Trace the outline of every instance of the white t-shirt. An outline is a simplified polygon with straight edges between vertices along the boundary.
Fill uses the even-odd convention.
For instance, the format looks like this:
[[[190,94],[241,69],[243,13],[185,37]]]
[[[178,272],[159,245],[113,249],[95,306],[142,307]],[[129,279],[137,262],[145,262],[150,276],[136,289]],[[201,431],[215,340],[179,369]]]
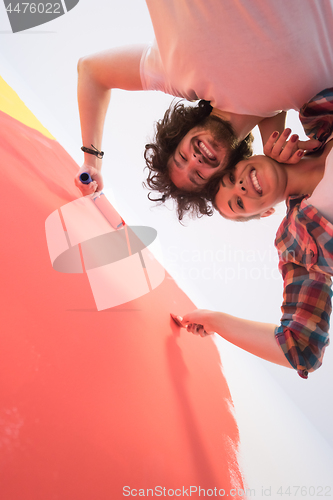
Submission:
[[[141,77],[143,88],[147,90],[158,90],[190,100],[203,99],[210,101],[213,107],[236,114],[271,116],[282,110],[298,109],[321,90],[333,86],[333,0],[146,0],[154,28],[156,40],[143,54],[141,62]]]

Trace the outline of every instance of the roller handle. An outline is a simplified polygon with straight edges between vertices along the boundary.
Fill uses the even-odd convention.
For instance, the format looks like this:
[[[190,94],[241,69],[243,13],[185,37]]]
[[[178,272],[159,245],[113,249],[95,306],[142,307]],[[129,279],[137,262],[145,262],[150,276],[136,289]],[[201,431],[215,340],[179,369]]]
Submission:
[[[103,215],[108,221],[114,229],[119,229],[125,225],[125,223],[121,217],[118,213],[108,201],[102,192],[98,192],[93,194],[92,200]],[[93,180],[88,172],[82,172],[79,177],[81,183],[85,184],[89,184]]]
[[[92,182],[92,179],[89,173],[85,172],[81,173],[79,178],[81,183],[86,184],[88,184]]]

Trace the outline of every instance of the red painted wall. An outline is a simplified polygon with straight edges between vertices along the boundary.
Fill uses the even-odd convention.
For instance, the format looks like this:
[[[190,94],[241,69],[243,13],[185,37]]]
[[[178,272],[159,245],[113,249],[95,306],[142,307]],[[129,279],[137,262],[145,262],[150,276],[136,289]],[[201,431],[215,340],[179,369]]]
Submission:
[[[194,306],[169,275],[155,290],[136,300],[104,311],[97,312],[86,274],[59,274],[51,266],[46,243],[44,225],[50,213],[79,196],[72,179],[78,167],[59,144],[0,111],[1,217],[1,291],[0,376],[1,398],[0,421],[0,500],[117,500],[123,498],[123,486],[140,489],[160,487],[177,489],[195,487],[230,490],[244,487],[236,454],[239,437],[227,384],[221,370],[218,352],[211,338],[195,337],[171,323],[169,312],[184,313]],[[192,498],[199,498],[192,488]],[[233,498],[243,498],[241,494],[234,494]]]

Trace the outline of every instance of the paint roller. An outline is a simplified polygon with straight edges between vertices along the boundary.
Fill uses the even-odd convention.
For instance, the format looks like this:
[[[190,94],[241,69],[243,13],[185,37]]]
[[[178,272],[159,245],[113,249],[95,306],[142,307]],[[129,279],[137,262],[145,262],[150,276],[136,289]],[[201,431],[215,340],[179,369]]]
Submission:
[[[103,192],[97,192],[92,195],[91,199],[105,218],[115,230],[119,229],[126,224],[122,218],[110,203],[107,199]],[[80,174],[79,180],[84,184],[88,184],[93,181],[89,173],[84,172]]]

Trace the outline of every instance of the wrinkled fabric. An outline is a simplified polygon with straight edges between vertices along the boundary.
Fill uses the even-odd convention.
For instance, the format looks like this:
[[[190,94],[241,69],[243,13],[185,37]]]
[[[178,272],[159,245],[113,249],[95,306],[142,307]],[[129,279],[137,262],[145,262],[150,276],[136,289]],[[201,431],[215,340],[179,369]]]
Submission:
[[[294,109],[299,111],[302,105],[323,89],[333,84],[333,0],[327,0],[222,0],[146,0],[155,33],[155,40],[150,49],[144,53],[141,65],[141,77],[143,88],[147,90],[158,90],[190,100],[203,99],[210,101],[212,106],[229,113],[267,117],[272,116],[283,110]]]
[[[333,225],[322,216],[314,206],[307,204],[306,197],[290,198],[288,202],[288,212],[277,232],[275,243],[279,256],[279,268],[284,281],[284,287],[281,324],[275,331],[276,339],[289,362],[302,378],[308,378],[308,371],[313,371],[321,366],[324,352],[329,343],[329,333],[330,316],[332,309],[331,302],[332,292],[331,288],[333,271]]]

